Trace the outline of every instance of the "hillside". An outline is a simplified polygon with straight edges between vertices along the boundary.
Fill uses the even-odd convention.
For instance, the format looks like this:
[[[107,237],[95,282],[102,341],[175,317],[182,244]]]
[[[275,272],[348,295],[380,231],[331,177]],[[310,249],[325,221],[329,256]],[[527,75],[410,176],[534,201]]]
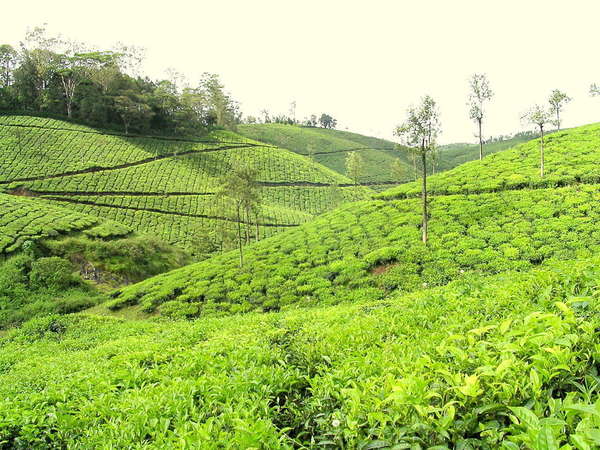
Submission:
[[[399,182],[412,181],[414,176],[413,162],[410,154],[399,149],[396,143],[386,140],[341,130],[296,126],[281,124],[245,124],[238,127],[239,132],[247,137],[291,150],[299,154],[307,156],[341,174],[346,174],[345,159],[347,154],[354,149],[360,153],[364,160],[363,172],[359,181],[378,191],[382,191]],[[439,146],[439,154],[436,164],[436,171],[446,171],[465,163],[479,158],[479,145],[462,143]],[[485,144],[484,151],[486,155],[506,150],[531,139],[524,135],[519,135],[509,139],[504,139]],[[392,162],[399,158],[404,165],[404,175],[400,181],[391,169]],[[310,155],[310,148],[314,153]]]
[[[349,150],[358,151],[363,158],[364,163],[363,172],[359,180],[361,184],[366,184],[375,189],[380,190],[402,181],[410,179],[412,172],[411,166],[412,162],[407,154],[396,149],[396,145],[392,142],[345,131],[320,128],[304,127],[280,124],[245,124],[238,127],[239,133],[247,137],[291,150],[301,155],[310,156],[317,162],[341,174],[346,175],[345,161]],[[406,176],[400,181],[390,169],[393,161],[398,158],[404,163],[406,170]]]
[[[599,160],[600,125],[591,125],[551,135],[547,149],[547,178],[540,179],[537,170],[537,140],[430,177],[435,194],[431,200],[430,239],[426,247],[420,240],[420,200],[413,182],[390,190],[374,198],[343,205],[303,224],[246,246],[243,268],[233,251],[114,290],[109,301],[77,315],[56,315],[34,319],[0,337],[0,440],[13,447],[136,447],[161,448],[199,445],[206,448],[476,448],[589,449],[599,447],[600,397],[596,388],[600,321],[598,295],[600,236],[600,188],[593,162]]]
[[[244,164],[257,168],[262,200],[259,220],[261,238],[269,236],[278,231],[298,225],[344,201],[367,198],[369,189],[354,186],[348,178],[286,150],[252,141],[230,132],[214,132],[202,140],[171,139],[120,135],[56,120],[19,116],[0,116],[0,190],[8,193],[17,192],[42,198],[73,210],[116,221],[143,233],[149,233],[194,252],[200,252],[206,236],[234,226],[232,207],[226,200],[215,196],[221,184],[221,179],[234,167]],[[255,223],[249,223],[254,235]]]
[[[66,313],[77,312],[106,300],[101,291],[144,279],[189,263],[189,258],[180,250],[174,248],[155,238],[138,234],[120,223],[77,212],[43,200],[0,194],[0,330],[20,323],[33,317],[46,315],[50,313]]]
[[[583,262],[568,262],[527,273],[509,272],[491,277],[471,276],[442,287],[379,301],[363,300],[342,306],[175,322],[128,321],[90,316],[51,316],[28,323],[0,339],[0,441],[11,447],[116,447],[177,448],[362,448],[521,448],[551,449],[570,442],[577,445],[565,448],[591,449],[597,446],[598,391],[585,386],[597,377],[596,369],[600,304],[596,295],[599,260]]]
[[[440,155],[439,162],[439,171],[448,170],[470,161],[479,159],[479,144],[458,143],[439,146]],[[521,133],[511,137],[492,141],[484,144],[484,156],[506,150],[531,140],[537,136],[531,136],[535,133]]]
[[[435,194],[447,194],[493,192],[510,189],[539,188],[568,185],[578,183],[597,183],[600,179],[600,168],[598,164],[600,141],[600,124],[593,124],[565,131],[557,132],[545,137],[545,159],[546,175],[541,179],[539,175],[539,138],[519,145],[514,148],[485,157],[482,161],[471,161],[452,170],[428,178],[429,191]],[[385,199],[402,198],[420,195],[420,182],[412,182],[391,189],[376,196]]]

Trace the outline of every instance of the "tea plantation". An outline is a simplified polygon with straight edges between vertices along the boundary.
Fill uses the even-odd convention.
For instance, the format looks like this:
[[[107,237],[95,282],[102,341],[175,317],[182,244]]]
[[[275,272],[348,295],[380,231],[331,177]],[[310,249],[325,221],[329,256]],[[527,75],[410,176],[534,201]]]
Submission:
[[[294,151],[299,154],[312,157],[317,162],[341,174],[347,175],[345,161],[350,149],[359,152],[363,159],[362,173],[359,179],[360,182],[378,190],[389,188],[392,185],[411,179],[412,175],[412,161],[406,152],[398,150],[395,143],[389,141],[340,130],[280,124],[245,124],[239,126],[239,132],[244,136]],[[405,176],[401,179],[390,170],[393,161],[398,158],[405,164]]]
[[[600,179],[600,167],[598,163],[600,155],[600,124],[593,124],[566,131],[555,132],[545,138],[545,160],[546,174],[542,179],[539,175],[540,156],[539,139],[537,139],[521,144],[512,149],[493,154],[483,159],[466,163],[453,170],[438,174],[428,179],[430,193],[439,194],[447,194],[493,192],[511,189],[537,188],[561,186],[579,183],[598,183]],[[402,185],[379,194],[378,198],[390,199],[412,197],[420,195],[420,184],[415,182]]]
[[[223,176],[242,162],[257,168],[262,199],[260,219],[262,237],[305,222],[314,216],[345,201],[368,198],[368,188],[355,187],[349,179],[316,163],[288,151],[249,140],[233,133],[222,131],[213,132],[204,139],[176,139],[128,136],[111,133],[52,119],[9,115],[0,117],[0,189],[6,192],[23,191],[77,211],[117,221],[135,230],[156,235],[168,242],[186,248],[193,246],[204,234],[232,223],[231,204],[214,198]]]
[[[294,164],[273,156],[280,170],[264,178],[265,218],[286,229],[245,247],[243,265],[234,250],[118,288],[86,298],[78,294],[65,304],[49,300],[50,279],[24,250],[11,256],[0,270],[0,301],[14,306],[0,315],[0,399],[0,448],[261,448],[586,450],[600,447],[600,182],[600,124],[555,133],[547,137],[546,177],[539,178],[537,139],[431,177],[429,243],[421,243],[421,214],[418,184],[408,183],[377,195],[362,187],[344,187],[343,177],[294,154],[221,132],[199,142],[105,135],[90,129],[64,131],[40,118],[40,129],[13,116],[1,130],[14,143],[14,130],[77,136],[69,153],[92,151],[91,137],[121,142],[112,155],[70,158],[37,175],[28,164],[7,164],[4,191],[36,198],[0,195],[0,201],[12,211],[31,209],[32,218],[15,227],[7,220],[1,229],[12,238],[7,247],[47,226],[59,234],[53,244],[40,234],[40,244],[56,258],[76,254],[72,239],[100,226],[86,215],[73,212],[67,221],[59,205],[100,216],[119,209],[119,223],[155,231],[175,242],[185,242],[186,227],[152,217],[204,215],[225,223],[206,196],[218,187],[217,167],[228,167],[245,157],[268,161],[272,152],[284,152]],[[34,308],[10,290],[12,273],[20,274],[21,294],[36,285]],[[319,215],[320,202],[329,206],[340,189],[356,201]],[[143,245],[142,257],[163,252]],[[49,220],[40,219],[39,208],[47,204]],[[27,158],[40,158],[32,141]],[[266,163],[259,169],[265,175],[272,166]]]
[[[577,262],[567,262],[528,272],[508,272],[491,277],[472,274],[443,287],[388,297],[385,301],[361,300],[352,304],[275,313],[256,313],[190,322],[129,321],[97,316],[52,316],[32,321],[0,339],[0,445],[6,448],[464,448],[544,449],[563,448],[597,448],[600,410],[598,399],[598,335],[600,307],[598,297],[599,259]]]

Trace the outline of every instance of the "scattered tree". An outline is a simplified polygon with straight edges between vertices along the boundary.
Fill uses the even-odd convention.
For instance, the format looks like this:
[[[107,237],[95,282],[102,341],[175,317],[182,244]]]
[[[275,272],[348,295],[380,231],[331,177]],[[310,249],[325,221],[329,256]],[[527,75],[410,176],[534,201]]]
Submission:
[[[522,116],[522,120],[530,124],[537,126],[539,130],[540,134],[540,176],[544,178],[544,129],[545,125],[551,121],[551,112],[550,112],[542,106],[536,105],[527,112]]]
[[[0,86],[5,88],[11,85],[13,81],[13,73],[18,64],[18,53],[12,46],[4,44],[6,45],[0,45]]]
[[[600,96],[600,86],[595,83],[593,83],[590,87],[590,94],[592,97],[599,96]]]
[[[363,169],[363,159],[361,155],[356,151],[352,151],[347,154],[345,162],[346,168],[346,172],[349,178],[353,180],[355,185],[357,185]]]
[[[470,95],[469,93],[470,118],[476,122],[478,126],[478,133],[480,149],[480,161],[483,157],[483,147],[482,124],[484,116],[484,104],[494,96],[489,84],[486,74],[474,74],[470,81]]]
[[[551,110],[555,117],[554,124],[560,132],[561,123],[561,119],[560,115],[565,105],[569,103],[572,99],[565,93],[555,88],[552,92],[549,98],[549,102]]]
[[[252,167],[244,165],[240,165],[229,173],[222,181],[222,185],[220,190],[217,194],[217,198],[225,198],[229,200],[233,203],[234,211],[233,221],[237,223],[237,242],[239,250],[239,265],[243,268],[244,260],[243,248],[244,242],[249,243],[249,227],[251,223],[251,218],[250,216],[253,212],[258,235],[259,231],[258,226],[258,214],[260,207],[260,187],[257,182],[258,171]],[[242,229],[242,223],[245,224],[245,233]]]
[[[422,165],[422,190],[421,194],[422,202],[422,242],[427,245],[428,237],[428,209],[427,186],[427,155],[435,149],[436,139],[441,130],[439,112],[435,101],[429,96],[424,96],[419,106],[409,108],[407,112],[407,117],[404,123],[396,128],[394,134],[402,139],[404,144],[412,148],[416,155],[420,157]]]
[[[399,181],[403,181],[404,178],[406,173],[406,169],[405,165],[401,160],[400,158],[395,158],[390,167],[391,176],[394,180]]]
[[[311,144],[308,144],[307,147],[307,154],[311,160],[315,161],[315,156],[316,150],[315,146]]]
[[[319,120],[321,127],[331,129],[335,128],[337,124],[337,120],[328,114],[323,113],[320,117]]]

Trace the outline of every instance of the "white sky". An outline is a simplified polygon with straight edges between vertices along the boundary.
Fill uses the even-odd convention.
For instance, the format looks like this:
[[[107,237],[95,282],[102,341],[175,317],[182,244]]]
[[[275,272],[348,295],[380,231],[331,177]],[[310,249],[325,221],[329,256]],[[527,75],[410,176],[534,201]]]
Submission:
[[[287,113],[291,100],[297,100],[297,118],[326,111],[338,119],[339,128],[390,138],[395,125],[404,120],[406,108],[425,94],[431,94],[440,104],[443,127],[441,142],[473,141],[474,127],[468,119],[466,101],[468,79],[473,72],[486,72],[496,95],[488,109],[486,136],[509,133],[522,129],[519,117],[532,104],[545,102],[551,90],[557,87],[575,98],[564,113],[564,127],[600,121],[600,98],[589,98],[589,83],[600,82],[600,0],[302,0],[223,0],[169,1],[107,0],[92,2],[68,0],[32,0],[4,4],[0,13],[0,43],[19,43],[27,28],[47,23],[49,31],[107,48],[118,40],[147,48],[145,71],[153,78],[163,77],[167,68],[175,68],[194,82],[203,71],[218,73],[233,96],[241,102],[243,113],[256,115],[265,107],[273,113]]]

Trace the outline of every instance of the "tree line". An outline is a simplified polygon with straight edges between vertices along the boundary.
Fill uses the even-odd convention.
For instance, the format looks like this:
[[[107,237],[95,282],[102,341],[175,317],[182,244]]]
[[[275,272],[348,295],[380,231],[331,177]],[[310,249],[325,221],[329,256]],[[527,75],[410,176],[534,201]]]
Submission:
[[[97,49],[83,43],[57,36],[50,36],[44,27],[37,27],[27,32],[23,42],[16,48],[8,44],[0,44],[0,110],[27,112],[43,115],[64,116],[77,121],[99,127],[120,127],[127,133],[134,131],[138,133],[155,132],[174,134],[194,135],[201,134],[212,128],[234,128],[241,118],[239,105],[226,91],[218,76],[204,72],[196,86],[182,85],[182,76],[171,70],[170,79],[154,80],[139,74],[140,66],[143,60],[143,49],[120,44],[109,50]]]

